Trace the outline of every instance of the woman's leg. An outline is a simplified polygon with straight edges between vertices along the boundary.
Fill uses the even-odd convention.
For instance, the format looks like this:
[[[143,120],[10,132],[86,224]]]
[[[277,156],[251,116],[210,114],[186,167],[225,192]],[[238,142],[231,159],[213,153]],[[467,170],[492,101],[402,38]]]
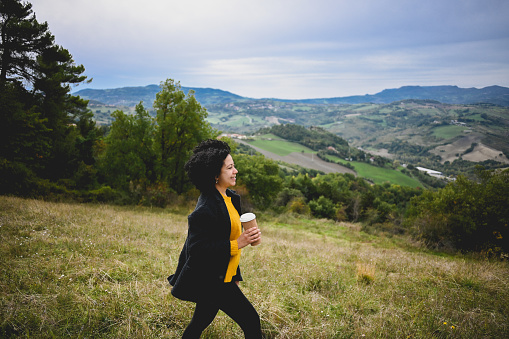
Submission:
[[[198,339],[204,330],[208,327],[215,317],[219,309],[216,303],[210,302],[197,302],[194,313],[191,321],[184,332],[182,338],[185,339]]]
[[[225,284],[223,291],[221,300],[219,302],[219,308],[236,322],[242,329],[246,338],[261,339],[262,337],[260,319],[256,310],[242,292],[235,282]]]
[[[220,309],[237,323],[243,331],[246,339],[262,339],[260,319],[256,310],[242,292],[235,282],[230,283],[226,283],[220,288],[216,292],[210,299],[204,302],[197,302],[194,314],[190,323],[184,332],[182,339],[195,339],[199,338],[201,334],[210,324],[214,319],[219,309]]]

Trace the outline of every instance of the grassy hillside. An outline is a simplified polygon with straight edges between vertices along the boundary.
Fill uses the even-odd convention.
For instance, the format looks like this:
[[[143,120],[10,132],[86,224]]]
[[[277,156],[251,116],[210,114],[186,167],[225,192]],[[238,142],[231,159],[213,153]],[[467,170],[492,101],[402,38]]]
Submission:
[[[398,170],[393,169],[376,167],[364,162],[348,161],[342,159],[335,156],[328,155],[329,159],[335,162],[352,165],[359,176],[368,179],[376,184],[382,184],[386,182],[399,185],[405,186],[409,186],[414,188],[424,186],[416,179],[410,177],[402,173]]]
[[[472,162],[472,169],[475,163],[493,159],[500,163],[509,163],[509,144],[506,134],[509,124],[509,108],[487,104],[469,105],[453,105],[427,100],[408,100],[385,104],[357,104],[353,105],[311,104],[270,101],[272,100],[236,103],[227,106],[221,105],[212,105],[208,107],[210,121],[214,127],[227,132],[253,133],[261,128],[278,124],[293,123],[305,126],[319,126],[346,139],[353,147],[361,147],[375,153],[418,166],[433,167],[445,173],[455,174],[462,165],[451,165],[454,160],[461,159],[461,155],[470,148],[471,143],[464,147],[455,146],[464,143],[463,139],[473,139],[477,146],[473,152],[475,156],[464,158]],[[440,147],[451,145],[446,153],[441,152]],[[249,119],[249,123],[238,124],[237,120],[242,119]],[[448,166],[443,165],[445,161],[451,162]],[[220,121],[215,116],[221,116]],[[420,152],[414,152],[417,147]],[[400,146],[403,141],[405,146]]]
[[[316,152],[304,146],[294,142],[287,141],[271,134],[259,136],[249,141],[249,144],[260,148],[276,154],[281,156],[285,156],[291,153],[295,152],[312,153],[316,153]]]
[[[376,237],[362,233],[357,225],[296,218],[286,215],[275,217],[259,215],[259,223],[263,232],[263,245],[243,249],[241,263],[245,280],[240,286],[261,315],[263,329],[268,338],[499,338],[509,337],[509,267],[507,263],[463,257],[452,257],[423,251],[401,238]],[[172,298],[165,278],[175,269],[180,249],[185,239],[187,209],[173,210],[56,203],[0,197],[0,285],[1,289],[0,318],[0,334],[1,338],[20,337],[88,338],[178,338],[192,315],[193,304]],[[221,312],[204,334],[203,338],[242,338],[241,330]]]
[[[417,180],[406,175],[397,170],[373,166],[367,163],[354,161],[346,161],[336,156],[328,155],[327,158],[333,162],[341,164],[351,164],[358,176],[368,179],[377,184],[382,184],[388,182],[392,184],[414,187],[423,187],[423,184]],[[251,140],[247,141],[252,145],[281,156],[285,156],[293,152],[316,153],[310,149],[297,143],[287,141],[271,134],[265,135],[258,135]],[[302,165],[300,162],[298,165]]]
[[[231,101],[206,101],[219,93],[207,91],[201,101],[208,112],[207,121],[215,128],[223,132],[253,134],[262,128],[287,123],[305,126],[318,126],[347,140],[352,147],[360,147],[373,154],[399,160],[400,162],[439,170],[447,175],[472,174],[477,163],[491,169],[503,167],[509,164],[509,142],[507,136],[509,125],[509,108],[490,104],[444,104],[437,101],[412,99],[385,104],[362,103],[358,104],[339,104],[308,102],[287,102],[270,99],[257,100],[224,98]],[[99,123],[110,123],[111,119],[106,111],[113,111],[116,106],[91,107]],[[146,107],[151,109],[151,105],[146,102]]]
[[[107,105],[97,102],[93,102],[88,105],[89,109],[93,112],[95,121],[100,125],[109,125],[113,122],[113,118],[111,116],[112,113],[117,110],[120,110],[128,114],[134,114],[135,111],[133,107],[123,106]]]

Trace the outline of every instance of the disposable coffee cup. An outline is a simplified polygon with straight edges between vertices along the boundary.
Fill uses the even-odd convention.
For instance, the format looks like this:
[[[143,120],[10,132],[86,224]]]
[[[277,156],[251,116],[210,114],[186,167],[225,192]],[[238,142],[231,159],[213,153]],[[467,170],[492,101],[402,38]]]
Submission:
[[[241,215],[240,220],[244,230],[247,230],[253,227],[257,227],[256,217],[254,213],[246,213]],[[261,243],[261,239],[260,239],[250,245],[255,246]]]

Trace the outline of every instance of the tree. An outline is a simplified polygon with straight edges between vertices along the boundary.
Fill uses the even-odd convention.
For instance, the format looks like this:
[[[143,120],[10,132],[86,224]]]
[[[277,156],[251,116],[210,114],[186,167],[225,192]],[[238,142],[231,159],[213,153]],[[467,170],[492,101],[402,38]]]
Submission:
[[[251,156],[242,154],[237,154],[234,159],[237,168],[239,172],[237,176],[241,185],[245,185],[249,193],[249,197],[254,201],[256,205],[262,208],[268,208],[276,198],[282,187],[282,180],[279,176],[279,167],[276,162],[266,158],[262,155]]]
[[[112,117],[115,119],[112,123],[110,131],[105,140],[105,148],[103,152],[100,156],[100,163],[101,173],[105,178],[106,183],[115,188],[126,190],[129,188],[130,183],[145,185],[150,182],[154,181],[154,172],[155,154],[153,146],[153,137],[155,128],[154,121],[141,102],[136,107],[136,115],[130,115],[118,110],[112,113]]]
[[[17,163],[41,177],[57,180],[64,178],[72,179],[80,166],[93,164],[92,149],[99,134],[92,119],[93,115],[87,108],[87,101],[70,95],[71,84],[78,84],[86,81],[87,77],[83,75],[84,69],[83,65],[76,65],[69,51],[54,43],[54,37],[48,29],[47,23],[39,23],[32,10],[32,5],[18,0],[1,0],[0,5],[0,109],[2,121],[0,129],[0,156],[4,159],[4,163]]]
[[[52,131],[50,135],[52,151],[50,156],[46,158],[44,176],[56,180],[63,177],[70,177],[77,169],[81,160],[78,156],[83,154],[76,149],[79,143],[83,151],[88,153],[87,162],[91,162],[90,154],[93,146],[93,142],[84,144],[80,143],[80,137],[90,138],[98,134],[89,128],[96,125],[92,120],[93,115],[87,107],[88,101],[70,95],[71,88],[69,84],[82,82],[86,80],[86,76],[82,75],[85,68],[81,65],[75,65],[71,55],[68,50],[56,45],[44,49],[37,58],[36,78],[34,80],[34,93],[37,105],[40,109],[43,117],[47,119],[47,127]],[[74,127],[79,125],[85,130],[81,130]],[[84,146],[89,146],[88,150],[83,150]]]
[[[36,66],[36,59],[39,54],[54,43],[54,38],[48,30],[47,23],[38,23],[32,9],[32,5],[29,3],[22,4],[19,0],[3,0],[0,3],[0,26],[1,30],[0,53],[1,58],[0,81],[0,85],[4,85],[8,81],[24,81],[33,82],[36,76],[35,72]]]
[[[158,180],[168,183],[169,187],[175,190],[179,193],[183,192],[188,182],[187,177],[184,171],[184,165],[188,158],[193,148],[200,142],[208,138],[217,137],[218,133],[206,122],[207,112],[197,101],[192,90],[186,96],[182,90],[179,82],[175,83],[171,78],[161,84],[161,91],[156,94],[156,99],[154,103],[154,107],[156,111],[156,119],[157,123],[156,132],[157,169]]]
[[[38,24],[31,9],[31,4],[24,4],[14,0],[1,0],[0,7],[0,111],[2,122],[0,129],[0,156],[4,157],[9,163],[16,162],[35,169],[40,168],[40,160],[49,154],[48,149],[50,141],[48,136],[50,129],[46,126],[47,122],[38,108],[34,106],[33,96],[23,86],[23,82],[30,82],[34,80],[37,54],[52,43],[52,39],[46,24]]]
[[[296,177],[291,180],[289,184],[289,187],[297,189],[301,191],[304,195],[307,200],[310,201],[318,198],[319,196],[316,185],[308,174],[303,174],[299,173]]]
[[[336,219],[337,209],[333,202],[329,199],[321,195],[318,199],[309,201],[309,206],[311,210],[313,215],[319,218],[323,218]]]

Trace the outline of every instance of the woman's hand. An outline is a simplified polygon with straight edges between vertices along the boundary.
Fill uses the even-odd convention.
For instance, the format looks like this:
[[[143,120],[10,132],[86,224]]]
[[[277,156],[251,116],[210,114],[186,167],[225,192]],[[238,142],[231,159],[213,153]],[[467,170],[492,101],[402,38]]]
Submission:
[[[240,249],[261,239],[261,232],[258,227],[252,227],[242,233],[237,240],[238,246],[239,250]]]

